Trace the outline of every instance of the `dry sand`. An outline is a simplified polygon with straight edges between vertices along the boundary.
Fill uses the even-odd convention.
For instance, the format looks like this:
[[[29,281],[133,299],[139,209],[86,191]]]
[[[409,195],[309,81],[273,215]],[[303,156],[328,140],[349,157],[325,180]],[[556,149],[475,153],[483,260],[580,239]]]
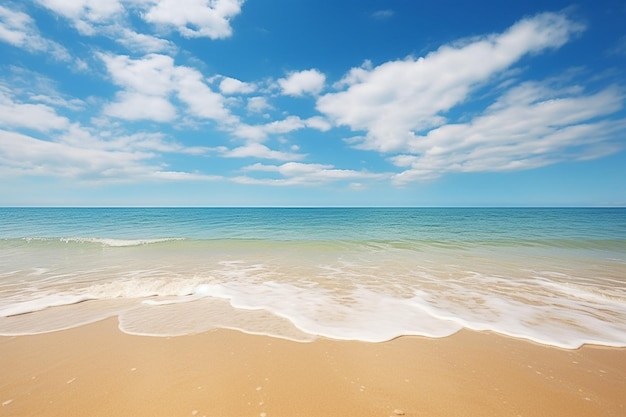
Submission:
[[[379,344],[320,340],[310,343],[298,343],[226,330],[220,330],[198,335],[168,338],[130,336],[118,331],[116,320],[105,321],[60,332],[33,336],[0,337],[0,416],[252,416],[259,417],[290,416],[418,416],[422,417],[453,416],[559,416],[576,417],[609,416],[622,417],[626,415],[626,349],[614,349],[589,346],[575,351],[557,349],[487,333],[464,331],[444,339],[405,337]]]

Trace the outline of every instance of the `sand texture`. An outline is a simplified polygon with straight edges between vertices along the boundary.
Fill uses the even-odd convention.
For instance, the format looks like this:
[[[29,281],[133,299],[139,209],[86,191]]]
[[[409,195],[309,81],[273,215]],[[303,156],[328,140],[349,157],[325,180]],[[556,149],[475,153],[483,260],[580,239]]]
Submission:
[[[414,416],[419,417],[458,416],[555,416],[580,417],[607,416],[622,417],[626,415],[626,350],[587,346],[577,350],[561,350],[493,334],[464,331],[443,339],[404,337],[388,342],[375,344],[321,339],[311,343],[299,343],[227,330],[220,330],[197,335],[166,338],[131,336],[118,331],[115,318],[79,328],[34,336],[0,337],[0,416],[202,416],[219,417],[252,416],[257,417],[292,416]]]

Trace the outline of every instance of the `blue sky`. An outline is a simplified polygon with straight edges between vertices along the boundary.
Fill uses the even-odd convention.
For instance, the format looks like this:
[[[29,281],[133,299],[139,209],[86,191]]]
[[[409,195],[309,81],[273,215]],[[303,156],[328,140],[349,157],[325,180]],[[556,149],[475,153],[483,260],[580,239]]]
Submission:
[[[0,0],[0,205],[123,206],[425,206],[626,205],[626,1],[502,1],[322,0],[42,0],[20,1]]]

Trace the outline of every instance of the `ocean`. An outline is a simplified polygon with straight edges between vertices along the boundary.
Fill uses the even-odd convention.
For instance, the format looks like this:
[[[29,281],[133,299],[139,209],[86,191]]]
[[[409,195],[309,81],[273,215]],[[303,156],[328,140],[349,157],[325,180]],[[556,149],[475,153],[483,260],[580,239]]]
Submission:
[[[380,343],[403,335],[446,337],[464,328],[498,333],[571,350],[585,344],[626,347],[626,208],[0,208],[0,335],[23,335],[57,331],[117,316],[120,330],[129,334],[170,337],[227,328],[307,343],[320,337]]]

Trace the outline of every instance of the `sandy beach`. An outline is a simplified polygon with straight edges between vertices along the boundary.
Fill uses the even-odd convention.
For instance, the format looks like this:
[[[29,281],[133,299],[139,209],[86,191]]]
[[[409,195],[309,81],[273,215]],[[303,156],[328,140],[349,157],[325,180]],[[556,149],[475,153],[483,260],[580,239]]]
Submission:
[[[576,350],[562,350],[488,333],[462,331],[450,337],[439,339],[403,337],[384,343],[347,342],[321,339],[311,343],[299,343],[227,330],[218,330],[202,334],[169,338],[132,336],[119,332],[115,318],[85,326],[47,334],[0,338],[0,416],[257,416],[449,416],[623,416],[626,412],[626,350],[589,346]]]

